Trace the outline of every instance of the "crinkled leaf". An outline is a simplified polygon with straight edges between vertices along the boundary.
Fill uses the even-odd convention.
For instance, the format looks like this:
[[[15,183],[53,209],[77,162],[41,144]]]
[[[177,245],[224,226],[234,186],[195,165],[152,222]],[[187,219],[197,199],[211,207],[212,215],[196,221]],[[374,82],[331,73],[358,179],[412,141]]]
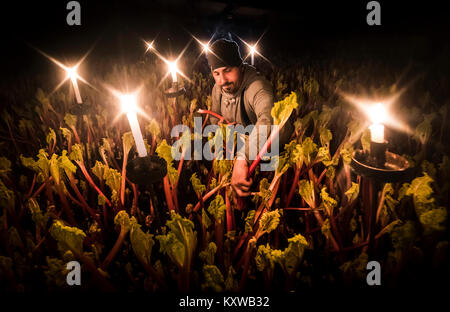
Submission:
[[[435,200],[432,196],[433,190],[430,184],[434,181],[428,174],[424,173],[424,176],[415,178],[411,183],[407,190],[405,195],[409,196],[413,195],[413,200],[417,215],[419,216],[423,213],[430,209],[430,206],[434,205]]]
[[[206,209],[202,209],[202,225],[206,228],[207,228],[211,225],[211,221],[205,210]]]
[[[263,202],[266,207],[268,207],[269,200],[270,200],[272,196],[272,191],[268,188],[270,187],[270,183],[268,182],[267,178],[263,178],[260,182],[259,189],[259,193],[256,194],[253,200],[253,201],[258,203],[261,201]]]
[[[236,273],[232,266],[229,266],[227,277],[225,281],[225,291],[230,292],[235,291],[233,292],[237,291],[239,284],[238,286],[238,282],[235,277],[234,277]]]
[[[71,161],[67,155],[67,151],[65,150],[63,150],[61,155],[58,160],[60,168],[66,172],[67,173],[72,172],[70,173],[75,173],[77,169],[77,168]]]
[[[260,228],[263,233],[269,233],[277,228],[278,225],[280,220],[279,221],[280,215],[278,209],[277,209],[273,211],[266,211],[261,217],[259,224]]]
[[[133,226],[134,226],[137,221],[134,218],[134,216],[131,220],[127,212],[123,210],[120,210],[116,215],[114,219],[114,224],[118,225],[121,227],[121,231],[128,232],[129,232],[132,227]]]
[[[101,181],[103,181],[104,177],[105,167],[105,165],[99,161],[96,161],[94,167],[91,168],[92,173]]]
[[[439,207],[434,209],[433,209],[423,213],[419,216],[419,219],[425,230],[425,234],[432,233],[430,232],[437,231],[445,231],[446,227],[447,214],[447,210],[443,207]]]
[[[56,142],[56,135],[55,131],[51,128],[49,128],[49,132],[46,137],[46,143],[50,145],[52,141],[55,142]]]
[[[199,254],[200,260],[201,258],[203,262],[208,265],[213,265],[214,263],[214,259],[217,249],[217,247],[215,243],[214,242],[210,242],[205,250],[201,251]]]
[[[124,155],[127,155],[131,149],[134,145],[135,144],[133,135],[132,135],[131,131],[123,134],[122,139],[123,145]]]
[[[60,129],[65,139],[69,141],[70,140],[72,136],[72,132],[68,129],[63,127],[60,127]]]
[[[196,173],[195,173],[191,176],[190,180],[193,186],[194,190],[197,195],[197,196],[201,196],[202,193],[206,190],[206,186],[202,184],[199,178],[198,178]]]
[[[359,184],[357,183],[352,182],[352,185],[345,193],[348,199],[348,202],[353,202],[358,197],[359,193]]]
[[[83,161],[83,149],[82,145],[78,144],[74,144],[73,146],[72,144],[72,149],[70,154],[69,155],[70,160],[77,161]]]
[[[250,233],[253,232],[253,227],[255,215],[255,210],[249,210],[245,219],[245,231],[246,233]]]
[[[120,197],[121,179],[121,175],[119,171],[115,169],[109,168],[105,168],[104,171],[104,175],[103,177],[105,181],[105,184],[110,188],[112,193],[111,200],[114,204],[118,204]]]
[[[299,193],[301,196],[307,203],[311,208],[315,208],[316,207],[315,200],[315,196],[314,185],[312,181],[303,179],[299,181]]]
[[[83,241],[86,235],[82,230],[76,227],[72,227],[64,225],[61,221],[55,219],[50,229],[50,233],[53,238],[58,242],[58,247],[62,254],[69,250],[77,254],[82,254],[83,250]]]
[[[323,162],[326,165],[330,163],[331,159],[328,147],[320,147],[317,153],[315,161],[319,162]]]
[[[46,258],[47,266],[44,272],[47,281],[47,285],[51,286],[62,287],[67,285],[66,276],[67,278],[68,271],[66,267],[66,263],[61,260],[56,258],[52,258],[47,256]]]
[[[30,198],[26,203],[26,206],[30,212],[32,216],[32,219],[35,223],[37,225],[42,229],[44,229],[47,223],[48,219],[49,218],[47,213],[43,214],[40,208],[38,203],[34,198]]]
[[[259,271],[269,270],[273,270],[275,265],[275,261],[273,256],[272,255],[272,250],[269,245],[260,245],[258,248],[255,258],[255,262],[256,266]]]
[[[328,194],[326,186],[325,188],[324,186],[321,190],[320,196],[322,200],[322,203],[325,207],[328,214],[328,215],[332,215],[333,214],[333,210],[337,205],[338,204],[337,200],[332,197]]]
[[[60,180],[60,171],[58,159],[58,155],[55,154],[54,153],[49,161],[50,173],[53,178],[53,179],[57,185],[59,185],[61,181]]]
[[[165,160],[167,164],[167,168],[169,179],[172,184],[177,183],[175,182],[179,179],[178,172],[173,166],[172,147],[168,145],[165,139],[156,147],[156,152],[159,156]]]
[[[211,290],[215,292],[222,292],[224,287],[224,279],[222,274],[218,268],[214,265],[203,265],[204,282],[201,286],[203,291],[210,290]]]
[[[327,218],[323,223],[321,227],[321,231],[324,236],[328,238],[327,239],[330,237],[331,231],[331,227],[329,218]]]
[[[275,125],[279,125],[283,124],[287,121],[291,114],[294,109],[298,107],[297,96],[295,92],[290,92],[292,93],[281,101],[274,103],[274,106],[272,107],[271,114],[273,118],[274,122]]]
[[[314,158],[317,151],[317,146],[312,140],[310,137],[308,137],[304,139],[302,143],[302,148],[304,159],[306,165],[309,165]]]
[[[160,252],[168,255],[169,257],[177,266],[182,267],[184,266],[186,253],[184,244],[178,240],[173,232],[168,233],[170,234],[164,235],[157,235],[156,237],[160,244]]]
[[[351,143],[350,142],[346,142],[343,146],[340,151],[340,155],[341,155],[343,160],[345,164],[349,165],[351,163],[353,151],[353,147]]]
[[[153,239],[153,235],[149,233],[144,233],[141,229],[141,225],[138,224],[134,217],[132,217],[132,225],[130,233],[130,239],[133,250],[139,260],[150,265],[151,255],[153,245],[154,246],[155,242]]]
[[[174,263],[181,267],[184,267],[192,261],[197,242],[196,232],[192,230],[195,228],[193,222],[188,219],[182,217],[174,211],[171,211],[171,219],[166,222],[166,225],[170,231],[167,235],[159,235],[155,237],[160,241],[160,250],[168,255]]]
[[[336,170],[334,166],[328,166],[327,168],[326,177],[331,180],[334,180],[335,176]]]
[[[432,131],[432,122],[435,117],[435,113],[431,113],[431,114],[424,115],[424,119],[416,128],[413,137],[422,144],[425,144],[429,139],[431,135]]]
[[[208,210],[209,214],[213,215],[216,221],[220,223],[224,221],[224,219],[226,208],[223,197],[219,194],[215,196],[215,198],[210,204],[208,208]]]

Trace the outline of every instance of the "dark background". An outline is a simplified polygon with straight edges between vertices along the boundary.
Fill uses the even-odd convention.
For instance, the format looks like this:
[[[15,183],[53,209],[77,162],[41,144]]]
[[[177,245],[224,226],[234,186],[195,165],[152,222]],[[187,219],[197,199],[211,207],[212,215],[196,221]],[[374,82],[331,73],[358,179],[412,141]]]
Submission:
[[[368,1],[288,1],[280,0],[268,2],[256,1],[159,0],[155,1],[93,1],[81,0],[81,26],[68,26],[66,22],[68,0],[55,1],[42,1],[2,3],[1,9],[2,54],[1,61],[2,83],[13,83],[15,78],[46,71],[50,63],[31,46],[36,47],[61,60],[80,57],[93,46],[89,59],[110,57],[132,62],[141,56],[144,50],[141,39],[155,39],[159,49],[166,54],[178,54],[191,39],[189,32],[201,39],[226,36],[229,32],[236,41],[235,34],[248,41],[255,41],[265,32],[260,42],[261,52],[277,66],[281,60],[295,62],[305,56],[321,59],[340,57],[358,60],[368,58],[381,59],[398,64],[402,62],[429,62],[431,67],[449,55],[449,19],[442,3],[435,1],[378,1],[381,5],[381,26],[368,26],[366,22]]]

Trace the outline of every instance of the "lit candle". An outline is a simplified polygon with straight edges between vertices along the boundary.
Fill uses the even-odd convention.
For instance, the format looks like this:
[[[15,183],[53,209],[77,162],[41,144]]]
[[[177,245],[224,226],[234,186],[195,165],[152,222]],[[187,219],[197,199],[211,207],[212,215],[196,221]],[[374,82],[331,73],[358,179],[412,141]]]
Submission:
[[[136,115],[137,107],[137,99],[135,94],[125,94],[120,96],[121,103],[122,107],[122,110],[126,113],[131,129],[134,140],[135,141],[139,157],[143,157],[147,156],[147,152],[137,118],[137,113]]]
[[[371,141],[378,143],[384,143],[384,126],[381,124],[373,124],[368,128],[370,129],[371,137]]]
[[[385,120],[387,115],[386,110],[382,104],[378,103],[371,107],[369,111],[369,115],[372,121],[372,125],[369,127],[371,134],[371,141],[378,143],[383,143],[385,142],[384,137],[384,125],[382,124]]]
[[[251,65],[254,65],[254,55],[256,51],[256,47],[254,46],[250,46],[251,60]]]
[[[74,88],[76,99],[78,104],[82,104],[82,101],[78,86],[77,81],[78,73],[77,75],[76,69],[77,69],[76,67],[72,67],[67,69],[66,68],[68,77],[71,79]]]
[[[210,51],[208,43],[201,43],[201,44],[203,47],[203,52],[206,54]]]
[[[173,61],[168,63],[170,72],[171,72],[172,78],[173,83],[176,83],[177,81],[177,70],[176,61]]]

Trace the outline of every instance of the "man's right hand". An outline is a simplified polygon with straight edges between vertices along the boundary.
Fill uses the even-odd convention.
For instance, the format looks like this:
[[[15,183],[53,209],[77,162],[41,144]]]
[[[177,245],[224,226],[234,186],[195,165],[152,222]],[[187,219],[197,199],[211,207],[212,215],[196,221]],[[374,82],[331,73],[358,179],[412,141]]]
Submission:
[[[249,169],[247,161],[244,159],[237,159],[234,164],[231,182],[233,189],[238,197],[243,197],[251,195],[250,188],[253,182],[252,178],[248,178],[248,173]]]

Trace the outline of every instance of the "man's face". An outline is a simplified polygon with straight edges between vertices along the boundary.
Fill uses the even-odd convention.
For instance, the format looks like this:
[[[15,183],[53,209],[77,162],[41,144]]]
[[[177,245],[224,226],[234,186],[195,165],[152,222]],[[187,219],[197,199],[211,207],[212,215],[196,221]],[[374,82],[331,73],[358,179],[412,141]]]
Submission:
[[[214,69],[212,74],[215,80],[216,84],[220,86],[222,90],[228,93],[233,93],[238,90],[240,83],[241,76],[241,72],[239,67],[219,67],[221,68]]]

